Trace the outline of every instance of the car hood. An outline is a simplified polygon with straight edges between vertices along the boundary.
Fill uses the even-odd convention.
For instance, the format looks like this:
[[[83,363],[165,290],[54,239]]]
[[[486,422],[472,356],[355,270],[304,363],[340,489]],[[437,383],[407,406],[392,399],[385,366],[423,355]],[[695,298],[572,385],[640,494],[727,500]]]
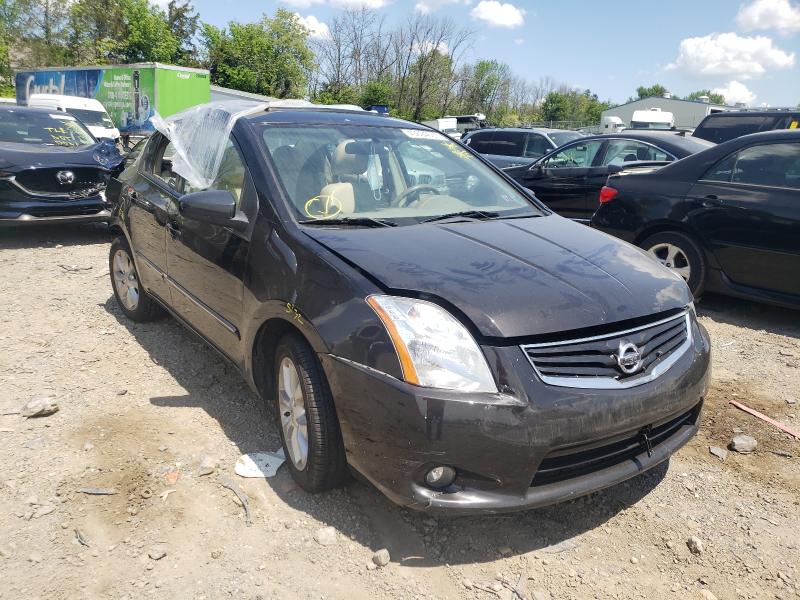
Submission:
[[[388,293],[432,295],[459,309],[486,338],[510,338],[547,334],[590,327],[640,317],[685,306],[691,301],[689,290],[680,278],[635,247],[598,231],[555,215],[535,218],[466,222],[374,229],[350,228],[327,229],[308,227],[303,229],[309,236],[372,276]]]
[[[102,168],[110,168],[121,162],[122,158],[118,151],[109,142],[101,142],[87,146],[75,147],[54,146],[34,144],[4,142],[0,147],[0,169],[11,171],[32,168],[79,166],[98,166]],[[106,164],[101,163],[97,159],[98,154],[102,155]]]

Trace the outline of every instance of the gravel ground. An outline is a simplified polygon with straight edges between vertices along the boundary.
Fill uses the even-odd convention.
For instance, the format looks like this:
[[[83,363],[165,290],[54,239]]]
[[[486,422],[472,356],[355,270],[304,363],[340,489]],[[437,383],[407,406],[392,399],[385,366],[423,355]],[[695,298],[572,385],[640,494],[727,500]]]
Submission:
[[[207,598],[396,599],[693,598],[800,598],[800,442],[727,404],[734,398],[800,430],[800,313],[717,297],[705,297],[698,310],[713,339],[714,375],[700,434],[666,465],[629,482],[573,502],[519,514],[451,519],[434,518],[400,509],[364,483],[312,497],[297,489],[284,469],[268,481],[233,476],[235,459],[244,452],[277,449],[279,437],[272,421],[232,367],[171,319],[140,325],[127,321],[115,306],[107,273],[109,235],[103,226],[69,227],[0,231],[0,583],[0,598]],[[27,420],[16,412],[37,393],[54,396],[61,409],[51,416]],[[725,447],[737,432],[753,436],[759,443],[754,454],[728,453],[724,461],[709,453],[709,446]],[[246,526],[242,504],[217,479],[227,474],[245,493],[253,524]],[[371,564],[374,551],[388,549],[392,562],[378,569]],[[219,462],[214,474],[201,476],[198,469],[205,456]],[[87,488],[114,488],[114,495],[91,495],[78,491]]]

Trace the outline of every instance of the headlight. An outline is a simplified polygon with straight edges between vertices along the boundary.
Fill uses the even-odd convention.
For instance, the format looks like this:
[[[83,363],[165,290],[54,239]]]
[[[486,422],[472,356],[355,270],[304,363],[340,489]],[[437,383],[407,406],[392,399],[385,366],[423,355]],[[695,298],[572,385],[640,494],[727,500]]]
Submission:
[[[374,295],[367,298],[367,302],[379,316],[390,334],[401,364],[404,378],[407,382],[422,386],[473,392],[498,392],[495,383],[484,356],[474,339],[464,326],[444,309],[433,303],[407,298],[382,295]]]

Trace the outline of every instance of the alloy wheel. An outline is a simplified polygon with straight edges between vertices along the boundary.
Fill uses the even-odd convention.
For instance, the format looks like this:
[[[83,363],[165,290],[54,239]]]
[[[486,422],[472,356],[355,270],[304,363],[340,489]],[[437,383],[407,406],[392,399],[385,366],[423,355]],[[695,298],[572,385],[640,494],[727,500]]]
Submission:
[[[113,261],[113,279],[115,288],[118,296],[126,308],[131,311],[135,311],[138,305],[140,293],[138,280],[134,264],[129,255],[125,250],[121,249],[115,253]]]
[[[648,252],[655,256],[662,264],[680,276],[688,282],[691,275],[691,265],[684,251],[679,247],[673,244],[667,243],[659,243],[648,249]]]
[[[284,357],[281,361],[278,374],[278,397],[281,423],[289,457],[296,468],[301,471],[305,468],[308,458],[308,424],[302,387],[297,367],[289,357]]]

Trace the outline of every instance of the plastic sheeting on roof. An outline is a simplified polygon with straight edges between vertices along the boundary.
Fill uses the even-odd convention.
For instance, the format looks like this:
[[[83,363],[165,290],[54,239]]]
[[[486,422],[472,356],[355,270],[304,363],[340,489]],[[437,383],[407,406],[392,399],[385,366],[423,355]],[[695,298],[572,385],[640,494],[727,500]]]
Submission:
[[[152,117],[152,122],[156,130],[169,139],[174,148],[174,155],[172,159],[172,171],[184,178],[193,188],[206,189],[212,186],[217,177],[230,134],[237,120],[241,117],[274,108],[315,108],[333,110],[363,110],[359,107],[352,105],[317,105],[304,100],[282,100],[266,102],[259,102],[251,100],[230,100],[213,102],[196,106],[164,119],[158,113]]]

